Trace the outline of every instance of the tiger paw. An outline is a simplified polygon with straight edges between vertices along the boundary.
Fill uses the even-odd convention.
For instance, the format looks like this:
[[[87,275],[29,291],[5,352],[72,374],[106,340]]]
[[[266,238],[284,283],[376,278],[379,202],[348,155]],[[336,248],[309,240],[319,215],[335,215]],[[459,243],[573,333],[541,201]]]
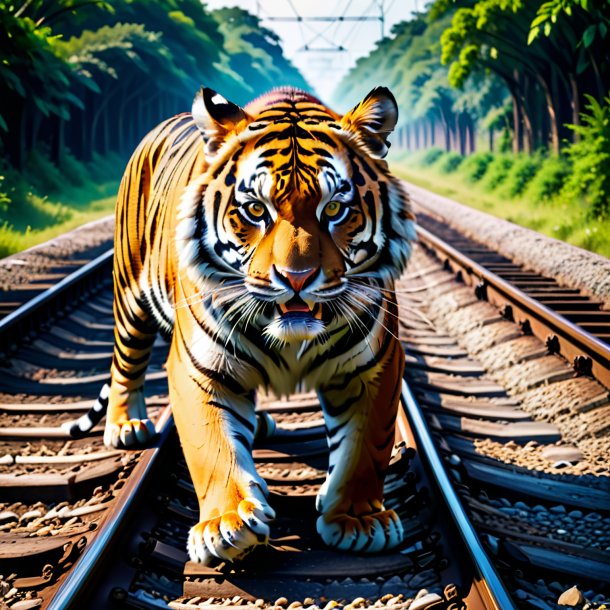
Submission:
[[[259,545],[267,543],[269,536],[269,527],[267,523],[275,517],[275,513],[271,507],[254,498],[246,498],[240,502],[236,510],[226,512],[220,516],[196,524],[190,531],[187,549],[191,561],[208,565],[218,560],[231,562],[242,558]]]
[[[150,419],[130,419],[119,423],[115,423],[107,422],[104,434],[104,444],[109,447],[120,448],[125,448],[142,446],[148,443],[156,434],[155,426]]]
[[[391,549],[401,543],[404,536],[402,524],[394,510],[383,510],[381,511],[355,517],[345,514],[331,515],[321,515],[317,521],[317,530],[326,545],[345,551],[364,552],[378,552]]]

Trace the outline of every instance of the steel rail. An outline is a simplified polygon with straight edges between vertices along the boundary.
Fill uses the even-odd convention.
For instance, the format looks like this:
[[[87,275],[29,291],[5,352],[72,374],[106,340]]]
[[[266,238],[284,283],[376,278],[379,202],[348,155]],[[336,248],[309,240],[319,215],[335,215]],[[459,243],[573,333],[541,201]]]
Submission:
[[[487,610],[517,610],[495,568],[491,562],[452,484],[422,414],[421,409],[407,384],[403,379],[403,388],[401,398],[403,409],[398,412],[397,427],[404,440],[414,439],[416,446],[422,449],[417,454],[427,465],[439,488],[442,498],[448,509],[467,548],[477,576],[473,584],[476,591],[471,590],[469,597],[471,604],[469,608],[483,608]]]
[[[479,297],[499,307],[510,306],[513,321],[523,324],[527,323],[531,332],[545,343],[551,353],[558,353],[574,366],[578,373],[592,375],[606,387],[610,389],[610,346],[606,344],[564,317],[539,302],[483,266],[471,260],[464,254],[420,226],[417,230],[421,242],[440,254],[440,258],[446,256],[446,261],[454,271],[462,273],[462,279],[469,285],[477,285]]]
[[[105,517],[101,528],[94,535],[92,543],[87,546],[66,578],[59,587],[45,610],[68,610],[72,608],[79,610],[88,606],[80,597],[86,593],[88,587],[95,578],[101,563],[112,554],[110,547],[117,542],[123,526],[137,508],[138,500],[152,480],[166,441],[173,427],[173,418],[169,404],[162,412],[155,426],[160,439],[154,448],[145,449],[143,455],[126,481],[116,502]]]
[[[0,353],[8,354],[21,342],[48,321],[50,316],[54,315],[61,306],[72,306],[76,300],[82,297],[89,291],[95,289],[95,285],[111,268],[114,250],[111,248],[77,270],[63,278],[56,284],[34,297],[0,320]]]

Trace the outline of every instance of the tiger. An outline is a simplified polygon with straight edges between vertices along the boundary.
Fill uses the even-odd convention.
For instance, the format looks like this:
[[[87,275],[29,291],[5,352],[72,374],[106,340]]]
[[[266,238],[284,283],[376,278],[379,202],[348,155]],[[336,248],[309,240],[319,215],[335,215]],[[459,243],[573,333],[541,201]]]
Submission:
[[[398,117],[397,102],[388,88],[376,87],[348,113],[339,115],[309,93],[290,87],[277,88],[242,107],[204,86],[195,97],[191,112],[172,117],[153,129],[136,148],[123,177],[117,201],[114,264],[114,348],[110,379],[90,413],[69,427],[73,436],[86,432],[108,411],[103,441],[110,447],[134,448],[148,443],[156,431],[146,412],[143,388],[152,347],[159,331],[170,341],[167,369],[170,405],[199,504],[199,521],[189,532],[187,549],[191,561],[207,564],[241,559],[259,545],[268,544],[273,512],[266,483],[256,470],[251,453],[260,424],[255,413],[256,391],[262,389],[283,397],[298,388],[316,390],[323,411],[329,452],[328,471],[317,496],[317,531],[326,545],[343,551],[378,552],[399,546],[404,536],[400,518],[383,504],[384,478],[392,453],[405,358],[398,336],[398,312],[394,282],[404,271],[415,239],[415,219],[406,190],[390,172],[385,158]]]

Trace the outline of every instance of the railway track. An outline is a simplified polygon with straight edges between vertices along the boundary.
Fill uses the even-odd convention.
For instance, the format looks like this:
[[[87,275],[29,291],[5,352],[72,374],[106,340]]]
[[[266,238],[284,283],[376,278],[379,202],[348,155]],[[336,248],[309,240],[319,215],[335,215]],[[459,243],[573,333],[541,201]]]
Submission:
[[[275,418],[279,432],[255,445],[255,459],[272,492],[272,503],[278,514],[270,544],[237,566],[204,567],[188,563],[184,549],[187,531],[197,519],[195,497],[168,410],[163,364],[167,346],[159,340],[148,374],[147,399],[161,437],[155,446],[141,451],[108,451],[102,446],[100,430],[87,439],[69,441],[58,426],[89,407],[107,373],[112,345],[110,254],[106,254],[0,322],[1,382],[0,523],[0,599],[8,608],[206,608],[223,607],[330,608],[387,607],[420,610],[427,608],[556,608],[561,594],[576,607],[601,608],[610,595],[610,489],[607,460],[610,431],[604,320],[595,319],[597,338],[574,339],[572,324],[539,320],[539,310],[561,310],[565,314],[596,311],[586,296],[531,276],[507,260],[448,231],[437,219],[422,215],[421,240],[406,276],[397,287],[401,309],[400,337],[407,353],[407,373],[393,459],[386,484],[387,506],[397,508],[408,536],[399,552],[377,556],[346,555],[323,548],[315,533],[314,499],[326,467],[326,440],[317,398],[300,394],[285,400],[262,396],[259,407]],[[508,300],[502,289],[519,282],[538,306]],[[591,317],[571,321],[582,327]]]
[[[0,319],[8,315],[24,304],[51,288],[64,278],[90,262],[112,247],[114,220],[112,216],[88,223],[69,233],[45,244],[39,245],[0,260]]]

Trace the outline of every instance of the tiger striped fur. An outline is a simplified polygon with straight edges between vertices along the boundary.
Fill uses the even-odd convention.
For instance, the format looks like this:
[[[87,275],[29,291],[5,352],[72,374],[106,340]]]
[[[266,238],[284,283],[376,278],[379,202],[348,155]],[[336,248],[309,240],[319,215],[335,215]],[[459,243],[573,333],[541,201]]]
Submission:
[[[330,453],[328,475],[318,497],[318,532],[328,545],[347,550],[375,552],[394,547],[402,541],[402,527],[396,513],[383,507],[383,483],[393,444],[395,420],[405,356],[396,335],[398,326],[394,282],[404,268],[416,233],[406,193],[383,161],[397,117],[396,102],[387,88],[375,88],[352,110],[342,117],[302,90],[277,89],[241,108],[209,89],[199,91],[191,111],[163,122],[142,141],[129,163],[120,188],[116,214],[114,281],[115,342],[104,439],[107,445],[131,447],[147,442],[155,431],[146,416],[142,387],[152,346],[159,329],[172,339],[167,365],[171,405],[199,502],[200,522],[189,532],[188,551],[192,561],[236,560],[267,540],[274,513],[268,502],[268,488],[253,466],[252,447],[257,427],[254,405],[257,387],[285,395],[299,387],[317,390],[323,407]]]

